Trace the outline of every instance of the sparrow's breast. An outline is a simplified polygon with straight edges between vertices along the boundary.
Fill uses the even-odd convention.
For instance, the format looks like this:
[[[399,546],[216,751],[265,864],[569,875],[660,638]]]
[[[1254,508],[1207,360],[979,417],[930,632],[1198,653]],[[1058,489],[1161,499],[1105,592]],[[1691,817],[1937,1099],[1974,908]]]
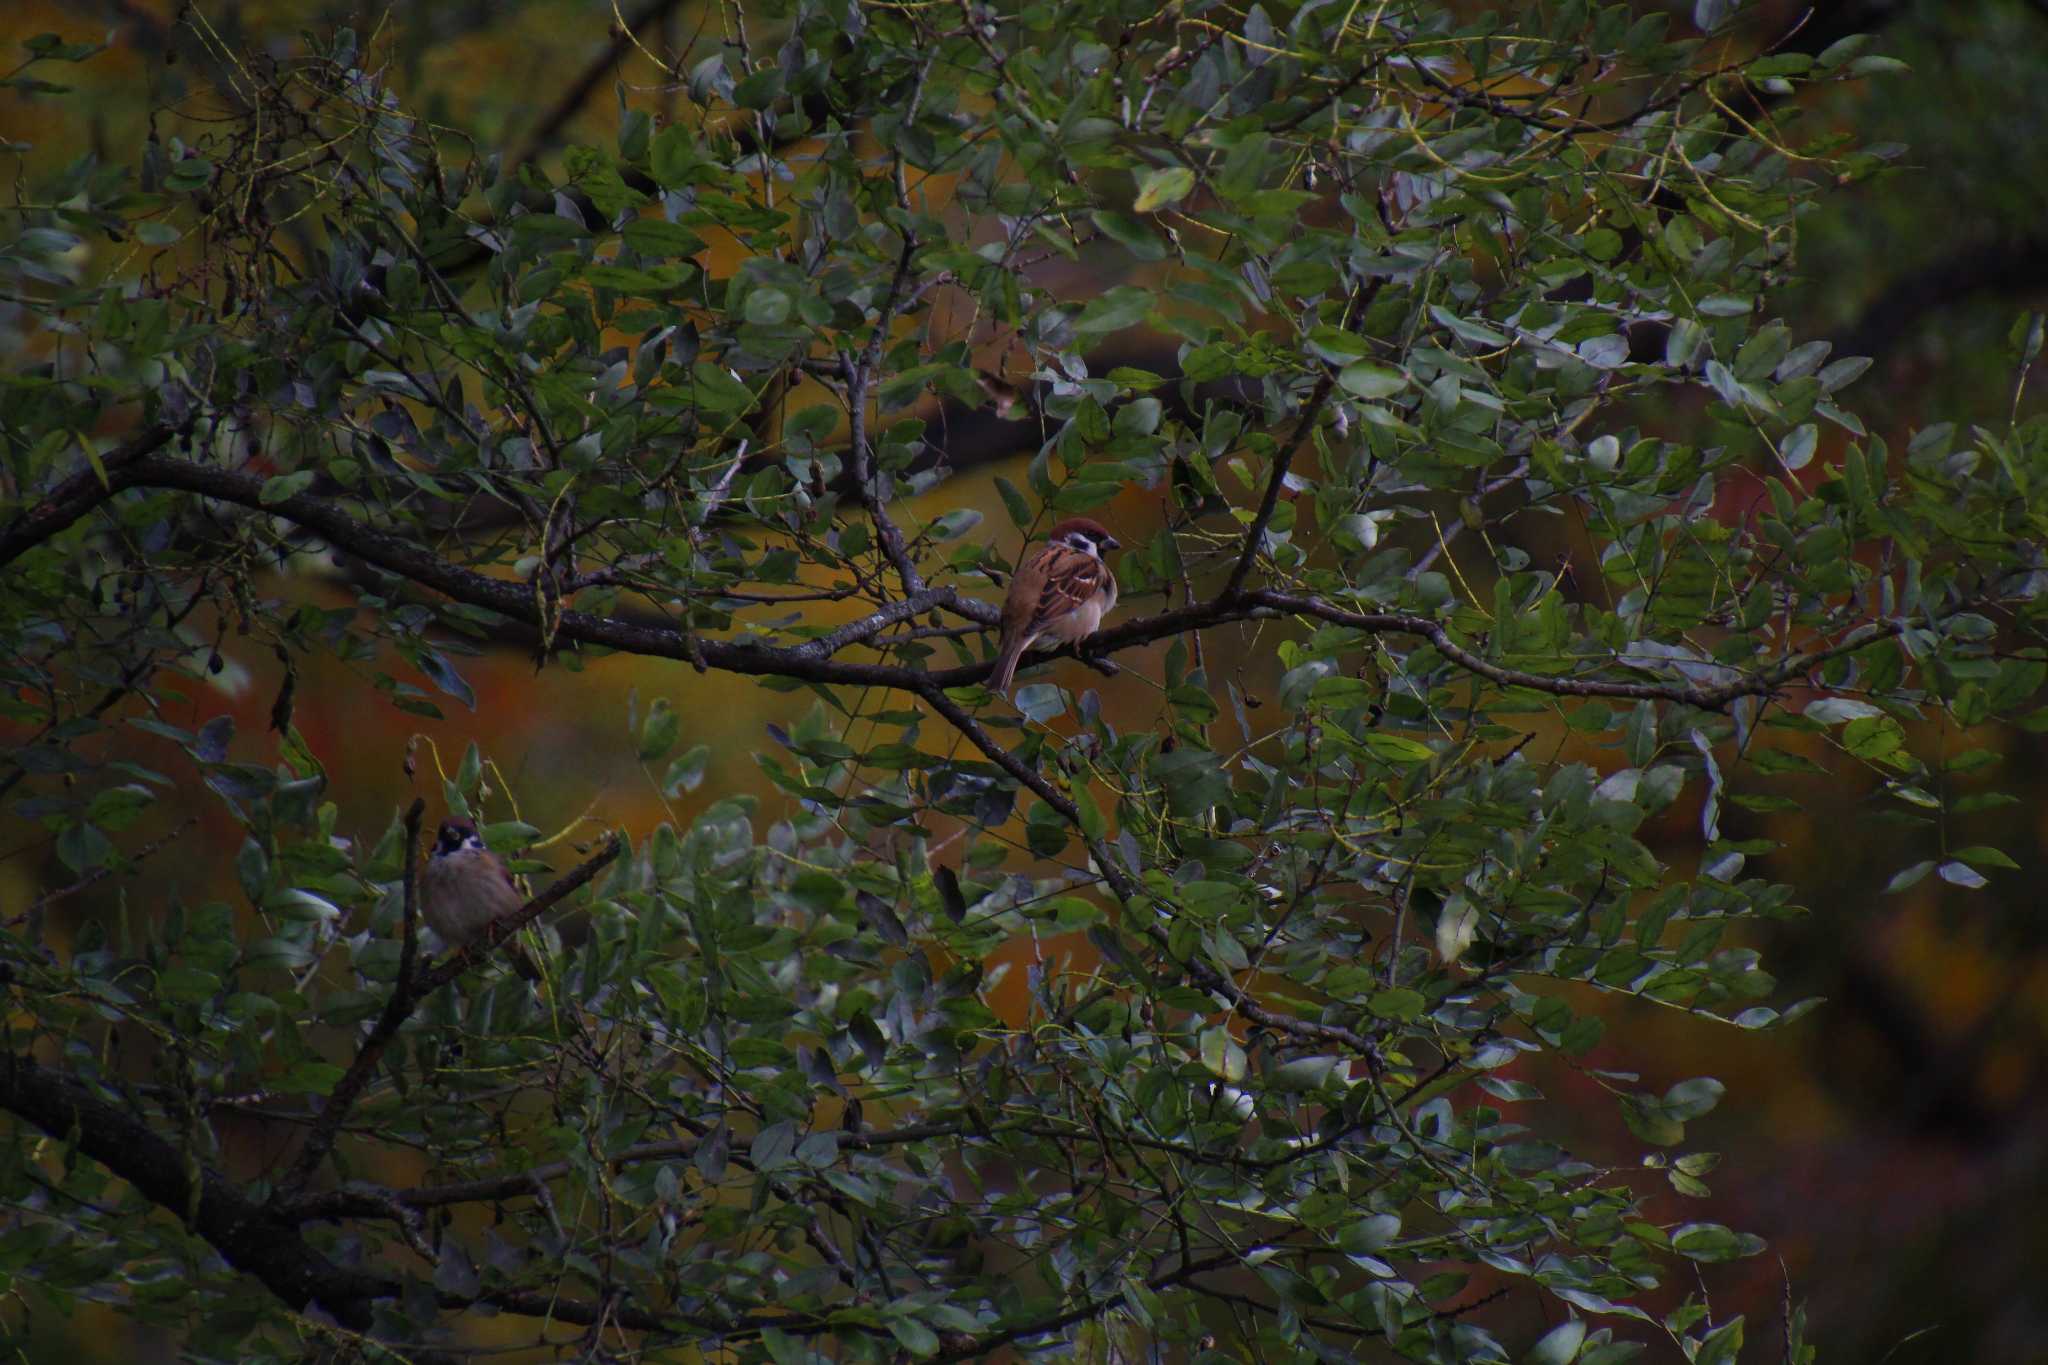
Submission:
[[[1112,577],[1090,598],[1068,613],[1049,622],[1042,634],[1042,638],[1070,644],[1078,642],[1096,631],[1105,615],[1113,608],[1116,600],[1116,586]]]
[[[421,880],[422,911],[429,925],[444,939],[457,944],[466,942],[497,916],[517,907],[520,899],[500,868],[484,853],[459,852],[431,859],[423,870]]]

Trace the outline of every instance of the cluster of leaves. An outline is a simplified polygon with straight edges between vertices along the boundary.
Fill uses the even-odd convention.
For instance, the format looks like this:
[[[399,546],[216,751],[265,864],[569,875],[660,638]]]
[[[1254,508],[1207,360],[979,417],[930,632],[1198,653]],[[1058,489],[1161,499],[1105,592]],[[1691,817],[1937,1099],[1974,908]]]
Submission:
[[[248,906],[168,907],[55,944],[40,901],[0,936],[12,975],[0,1263],[55,1302],[98,1297],[182,1332],[193,1357],[246,1358],[303,1334],[415,1342],[464,1310],[772,1360],[967,1357],[1232,1336],[1273,1358],[1621,1361],[1661,1333],[1698,1363],[1735,1360],[1745,1326],[1695,1298],[1652,1312],[1673,1265],[1752,1255],[1756,1238],[1668,1212],[1714,1165],[1702,1151],[1603,1166],[1560,1148],[1522,1061],[1540,1053],[1613,1095],[1618,1128],[1661,1153],[1722,1095],[1707,1077],[1663,1087],[1595,1062],[1602,997],[1627,996],[1753,1029],[1796,1015],[1732,925],[1793,913],[1794,890],[1746,873],[1771,844],[1722,829],[1727,805],[1770,811],[1769,777],[1832,755],[1876,768],[1934,846],[1904,871],[1969,884],[2004,855],[1949,845],[1971,752],[1928,759],[1918,723],[2028,714],[2048,668],[2035,639],[2048,431],[1926,432],[1896,463],[1838,397],[1865,366],[1767,317],[1814,185],[1875,163],[1727,113],[1727,91],[1865,75],[1859,44],[1742,59],[1737,40],[1673,39],[1666,16],[1568,0],[1504,20],[1438,4],[890,6],[808,0],[745,14],[676,69],[693,109],[664,126],[628,107],[614,147],[573,149],[556,174],[479,155],[410,116],[348,37],[238,92],[247,116],[189,142],[151,142],[134,174],[84,159],[16,208],[0,259],[28,319],[4,385],[6,712],[24,735],[0,775],[11,816],[46,828],[74,892],[135,869],[171,792],[201,782],[247,835],[234,864]],[[280,695],[274,762],[221,721],[190,732],[156,714],[184,675],[330,652],[405,711],[472,699],[457,659],[510,643],[566,668],[627,651],[818,695],[761,761],[783,808],[728,797],[606,866],[552,951],[546,990],[415,961],[417,811],[366,848]],[[1040,424],[1022,484],[996,483],[1017,531],[1155,489],[1171,510],[1117,564],[1129,610],[1089,644],[1102,657],[1165,640],[1137,728],[1058,672],[1003,706],[984,689],[1003,554],[963,510],[911,525],[905,500],[961,469],[938,416],[1016,405]],[[632,719],[632,743],[673,798],[697,788],[707,761],[667,701]],[[1697,874],[1661,863],[1643,826],[1678,805],[1699,813]],[[1704,403],[1709,443],[1644,433],[1643,400]],[[500,813],[473,750],[444,793],[456,812]],[[277,1165],[250,1161],[230,1139],[243,1124],[294,1136]],[[1535,559],[1544,525],[1578,539],[1572,564]],[[1533,1314],[1471,1313],[1488,1286],[1550,1315]],[[170,744],[179,772],[143,763],[138,734]],[[428,1158],[412,1184],[384,1169],[398,1151]],[[508,849],[539,833],[511,819],[486,831]],[[1069,258],[1122,278],[1075,288]]]

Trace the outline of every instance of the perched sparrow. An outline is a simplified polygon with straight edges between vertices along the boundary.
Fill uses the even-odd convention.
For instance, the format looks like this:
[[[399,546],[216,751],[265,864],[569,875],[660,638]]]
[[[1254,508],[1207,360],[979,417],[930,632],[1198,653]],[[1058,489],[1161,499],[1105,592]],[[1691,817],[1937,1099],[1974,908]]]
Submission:
[[[1036,643],[1074,644],[1093,633],[1117,601],[1117,584],[1101,554],[1119,547],[1119,542],[1100,524],[1085,518],[1070,518],[1051,528],[1047,542],[1027,555],[1012,579],[1001,614],[1001,633],[995,670],[988,681],[992,690],[1008,695],[1021,656]]]
[[[420,879],[421,906],[426,922],[449,947],[460,949],[485,930],[495,920],[520,908],[525,902],[502,859],[485,847],[473,824],[452,817],[443,822]],[[531,982],[541,979],[537,966],[517,943],[505,944],[520,975]]]

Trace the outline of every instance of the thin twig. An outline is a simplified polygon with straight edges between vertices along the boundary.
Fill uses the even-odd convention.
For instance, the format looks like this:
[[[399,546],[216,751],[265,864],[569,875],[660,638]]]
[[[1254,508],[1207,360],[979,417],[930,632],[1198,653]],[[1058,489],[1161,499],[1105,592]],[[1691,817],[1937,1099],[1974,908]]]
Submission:
[[[198,816],[189,816],[169,833],[126,856],[125,865],[117,869],[112,863],[103,864],[72,884],[47,893],[32,903],[23,911],[8,921],[8,928],[18,928],[34,915],[63,900],[86,889],[118,871],[125,873],[133,870],[135,865],[173,841],[198,822]]]

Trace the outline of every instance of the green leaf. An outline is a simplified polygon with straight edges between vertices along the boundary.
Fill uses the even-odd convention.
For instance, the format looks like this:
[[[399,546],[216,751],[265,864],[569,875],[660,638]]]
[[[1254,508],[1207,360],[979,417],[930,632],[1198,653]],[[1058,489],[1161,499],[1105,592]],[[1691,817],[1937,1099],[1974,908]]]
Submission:
[[[1720,1224],[1700,1223],[1683,1225],[1671,1233],[1672,1249],[1693,1260],[1704,1262],[1720,1262],[1738,1259],[1755,1254],[1764,1248],[1761,1239],[1745,1234],[1739,1234]]]
[[[689,228],[657,218],[641,217],[630,222],[622,229],[621,236],[627,246],[641,255],[653,258],[690,258],[705,248],[705,241]]]
[[[1153,212],[1184,199],[1194,189],[1195,179],[1193,171],[1185,167],[1175,166],[1146,171],[1137,176],[1138,194],[1132,206],[1134,212],[1141,213]]]
[[[1347,1223],[1339,1230],[1338,1245],[1348,1256],[1370,1255],[1384,1250],[1398,1237],[1402,1224],[1401,1218],[1395,1214],[1381,1213],[1364,1217]]]
[[[1166,791],[1170,808],[1176,816],[1192,817],[1206,812],[1229,797],[1229,784],[1212,753],[1192,747],[1182,747],[1154,758],[1150,766],[1151,775]]]
[[[1553,1328],[1539,1339],[1524,1358],[1525,1365],[1566,1365],[1578,1357],[1587,1332],[1584,1320],[1573,1317]]]
[[[158,993],[167,999],[188,1002],[198,1002],[210,1000],[220,993],[222,986],[221,979],[216,973],[187,965],[177,964],[165,968],[157,978]]]
[[[1433,761],[1438,755],[1425,743],[1402,735],[1373,729],[1363,736],[1361,743],[1374,756],[1390,763],[1404,764],[1427,763]]]
[[[1101,209],[1091,215],[1091,219],[1104,234],[1133,254],[1138,260],[1150,262],[1165,259],[1166,246],[1157,233],[1142,221],[1125,214]]]
[[[1339,372],[1338,382],[1345,391],[1363,399],[1377,399],[1389,397],[1404,390],[1410,384],[1407,375],[1400,370],[1369,362],[1357,362],[1346,366]]]
[[[1128,285],[1118,285],[1089,301],[1073,324],[1075,332],[1092,335],[1120,331],[1144,322],[1154,304],[1154,297],[1150,290]]]
[[[1203,1065],[1213,1074],[1227,1081],[1235,1082],[1244,1079],[1247,1058],[1244,1050],[1231,1036],[1226,1026],[1218,1025],[1203,1030],[1200,1039],[1200,1049]]]
[[[1014,525],[1020,530],[1028,530],[1035,520],[1028,501],[1020,490],[1006,478],[995,476],[994,483],[1004,504],[1006,512]]]
[[[680,717],[667,698],[657,698],[652,703],[641,729],[638,756],[642,763],[655,762],[665,757],[678,739],[680,732]]]
[[[1676,1084],[1667,1091],[1662,1100],[1662,1106],[1666,1115],[1682,1123],[1711,1112],[1718,1104],[1725,1091],[1725,1086],[1714,1078],[1698,1078]]]
[[[303,493],[316,479],[316,470],[302,470],[289,474],[275,476],[265,480],[259,492],[259,501],[267,506],[276,504]]]
[[[1368,1007],[1374,1015],[1383,1018],[1411,1021],[1419,1017],[1427,1006],[1427,999],[1419,992],[1406,988],[1392,988],[1375,993],[1368,1001]]]
[[[1017,710],[1029,720],[1042,723],[1067,713],[1067,698],[1063,689],[1052,683],[1039,683],[1022,686],[1015,689],[1012,700]]]
[[[1949,861],[1941,863],[1936,872],[1943,880],[1965,889],[1980,889],[1988,884],[1988,879],[1966,863],[1961,861]]]
[[[1660,1104],[1646,1096],[1628,1095],[1621,1098],[1621,1108],[1624,1120],[1630,1131],[1642,1140],[1656,1146],[1673,1146],[1684,1140],[1684,1125],[1666,1113]]]
[[[105,863],[115,850],[112,842],[94,825],[82,821],[67,826],[56,838],[56,851],[59,858],[75,875],[93,871]]]
[[[711,755],[711,747],[705,743],[689,748],[670,765],[662,781],[663,795],[672,799],[683,792],[695,791],[703,780]]]
[[[886,1324],[893,1335],[913,1355],[921,1358],[935,1355],[940,1348],[940,1339],[929,1327],[913,1318],[892,1314],[886,1318]]]
[[[1923,860],[1907,867],[1892,876],[1884,888],[1884,893],[1889,894],[1895,893],[1908,889],[1922,880],[1936,865],[1933,860]]]
[[[2004,870],[2020,870],[2020,865],[2000,850],[1987,846],[1970,846],[1955,852],[1955,859],[1976,868],[1992,868]]]

